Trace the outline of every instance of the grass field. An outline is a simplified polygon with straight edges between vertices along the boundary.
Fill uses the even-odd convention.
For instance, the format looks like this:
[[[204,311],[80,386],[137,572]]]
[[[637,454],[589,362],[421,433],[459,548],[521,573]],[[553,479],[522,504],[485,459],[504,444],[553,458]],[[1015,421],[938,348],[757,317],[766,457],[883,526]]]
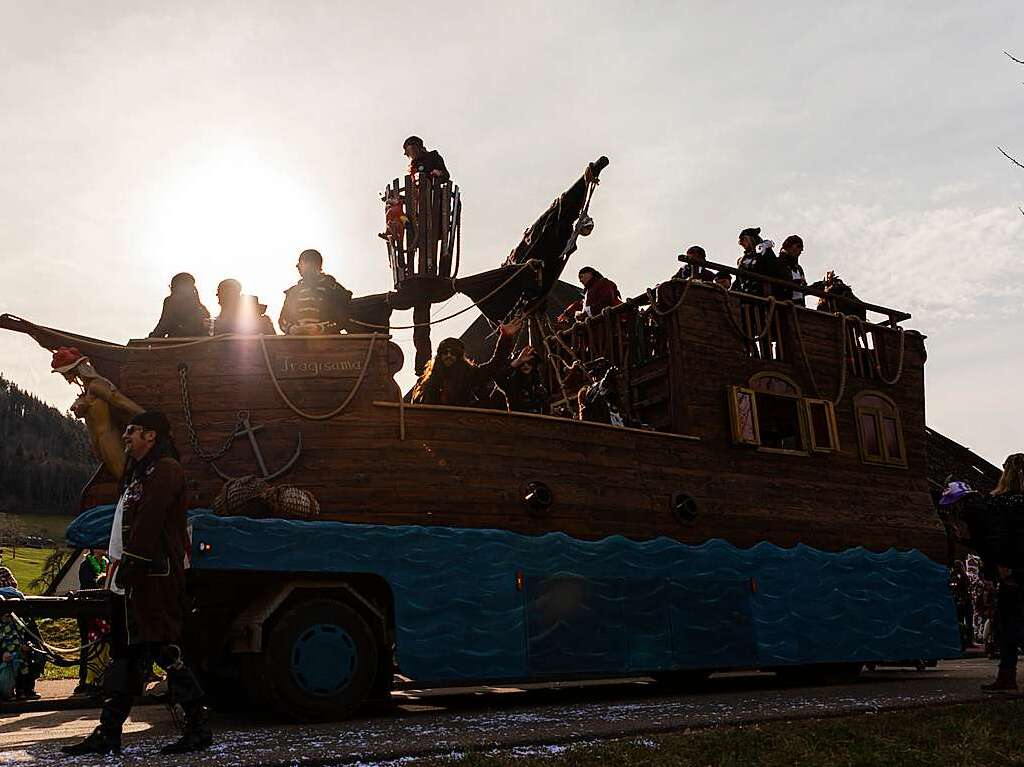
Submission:
[[[11,570],[18,582],[20,590],[27,594],[37,594],[41,591],[31,587],[30,583],[38,577],[42,571],[43,564],[48,556],[52,553],[52,549],[42,549],[18,547],[15,555],[10,548],[4,547],[3,552],[3,565]]]
[[[73,518],[72,516],[43,514],[23,513],[13,514],[8,512],[8,516],[16,517],[21,523],[23,530],[23,534],[27,536],[34,535],[53,539],[58,545],[62,545],[64,541],[66,528]]]
[[[42,571],[43,563],[53,550],[19,547],[15,558],[10,548],[3,548],[3,561],[5,566],[9,567],[18,581],[20,589],[27,594],[40,594],[40,589],[31,587],[31,583]],[[52,620],[40,619],[37,623],[42,636],[47,642],[60,647],[76,647],[80,641],[76,621],[68,619],[60,619]],[[64,668],[48,664],[42,678],[49,679],[76,678],[78,674],[77,668]]]
[[[547,755],[530,755],[529,747],[511,755],[469,754],[450,759],[413,761],[409,765],[457,767],[575,767],[579,765],[673,767],[714,765],[724,767],[816,767],[827,765],[870,767],[988,767],[1024,764],[1024,745],[1019,724],[1024,713],[1024,702],[994,701],[990,703],[948,706],[797,722],[776,722],[736,728],[728,727],[599,743],[580,744],[563,749],[547,749]]]

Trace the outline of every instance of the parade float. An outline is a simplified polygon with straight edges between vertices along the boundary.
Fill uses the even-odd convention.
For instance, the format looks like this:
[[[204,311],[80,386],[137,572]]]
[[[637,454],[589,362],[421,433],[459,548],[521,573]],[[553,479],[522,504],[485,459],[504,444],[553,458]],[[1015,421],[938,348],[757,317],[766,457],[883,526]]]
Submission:
[[[315,720],[348,715],[364,701],[386,697],[396,678],[422,686],[626,675],[688,680],[726,669],[857,671],[862,664],[959,656],[959,636],[946,574],[947,541],[928,494],[923,335],[902,326],[909,314],[856,301],[878,320],[860,320],[854,313],[813,311],[787,301],[729,292],[711,282],[673,280],[568,328],[552,325],[546,299],[591,223],[588,207],[607,159],[601,158],[544,212],[499,269],[458,277],[461,198],[457,187],[410,176],[389,186],[385,205],[401,200],[406,221],[391,210],[385,234],[395,290],[354,300],[348,333],[316,336],[225,336],[109,343],[3,314],[0,327],[29,335],[48,350],[74,346],[117,391],[140,407],[164,411],[173,423],[191,493],[188,654],[211,688],[268,702],[286,715]],[[458,292],[469,296],[491,324],[522,315],[527,321],[517,344],[536,347],[551,396],[550,415],[409,403],[395,380],[404,356],[389,335],[391,310],[435,304]],[[222,507],[225,485],[246,476],[307,491],[319,505],[282,518],[246,516]],[[70,526],[69,542],[80,546],[105,544],[116,492],[115,471],[102,467],[83,492],[82,515]],[[580,420],[579,392],[599,385],[612,416],[604,422]],[[430,343],[421,325],[417,344]]]

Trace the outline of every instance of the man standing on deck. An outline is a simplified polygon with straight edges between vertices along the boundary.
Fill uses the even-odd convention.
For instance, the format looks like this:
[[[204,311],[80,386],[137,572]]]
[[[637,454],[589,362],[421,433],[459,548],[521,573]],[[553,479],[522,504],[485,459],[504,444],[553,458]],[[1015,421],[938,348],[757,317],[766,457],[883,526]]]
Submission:
[[[185,612],[184,565],[187,543],[186,515],[187,497],[184,473],[170,434],[170,423],[162,413],[147,410],[134,416],[123,434],[128,460],[122,484],[122,493],[115,511],[108,550],[113,562],[113,615],[115,656],[104,680],[105,698],[98,726],[83,742],[61,748],[66,753],[73,755],[120,753],[122,727],[130,712],[134,697],[143,693],[146,679],[154,662],[167,672],[169,703],[180,704],[186,717],[182,738],[162,749],[162,753],[186,753],[206,749],[212,744],[201,687],[193,673],[183,662],[178,644]]]
[[[340,333],[349,320],[349,309],[352,293],[335,280],[333,276],[324,273],[322,268],[323,258],[317,250],[307,249],[300,253],[296,267],[302,277],[297,284],[285,291],[286,299],[279,318],[279,324],[285,335],[320,335]]]

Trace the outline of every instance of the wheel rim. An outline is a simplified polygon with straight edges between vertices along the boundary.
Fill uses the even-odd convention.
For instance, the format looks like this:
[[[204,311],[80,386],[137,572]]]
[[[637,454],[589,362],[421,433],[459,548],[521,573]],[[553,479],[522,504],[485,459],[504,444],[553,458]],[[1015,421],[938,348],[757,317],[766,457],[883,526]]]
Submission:
[[[309,627],[296,638],[291,653],[291,674],[296,685],[307,694],[319,697],[333,697],[342,692],[351,682],[355,674],[358,652],[354,641],[346,630],[335,624],[316,624]]]

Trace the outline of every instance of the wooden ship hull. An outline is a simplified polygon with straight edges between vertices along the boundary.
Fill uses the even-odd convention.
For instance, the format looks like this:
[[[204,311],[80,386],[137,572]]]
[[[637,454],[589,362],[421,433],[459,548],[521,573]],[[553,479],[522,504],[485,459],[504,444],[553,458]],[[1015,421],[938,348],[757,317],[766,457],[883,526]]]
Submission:
[[[743,548],[764,541],[785,547],[800,543],[830,552],[861,546],[873,551],[918,549],[939,563],[945,560],[946,538],[932,506],[927,479],[922,335],[871,325],[881,370],[900,371],[898,386],[856,376],[838,356],[846,323],[836,315],[789,307],[777,317],[798,315],[806,359],[799,351],[792,320],[778,340],[790,348],[789,359],[764,361],[750,355],[728,316],[739,317],[739,299],[702,284],[692,284],[682,305],[659,319],[662,342],[673,351],[627,370],[634,411],[647,422],[660,421],[660,431],[493,410],[403,404],[393,375],[402,365],[402,351],[385,336],[283,337],[217,337],[194,342],[143,340],[118,347],[21,325],[47,346],[50,338],[75,344],[114,385],[145,408],[159,409],[171,417],[195,506],[209,508],[228,477],[262,474],[252,442],[240,434],[222,458],[206,462],[188,442],[182,385],[186,382],[195,437],[206,452],[223,445],[235,429],[240,411],[247,410],[256,445],[269,473],[295,460],[275,481],[308,489],[320,500],[320,519],[364,523],[494,528],[529,534],[559,531],[587,541],[618,534],[641,541],[661,536],[692,544],[719,537]],[[838,450],[781,450],[733,443],[728,388],[765,373],[783,374],[811,398],[842,396],[834,408]],[[864,461],[854,400],[864,391],[882,392],[898,409],[905,455],[899,466]],[[641,307],[629,304],[578,329],[590,344],[579,353],[614,358]],[[524,488],[535,481],[548,485],[553,499],[549,508],[537,511],[524,502]],[[84,507],[114,502],[114,484],[98,481],[85,492]],[[681,517],[673,501],[683,494],[694,500],[691,512]],[[347,400],[345,409],[330,419],[312,420],[332,411]]]
[[[898,327],[907,314],[860,304],[889,318],[881,324],[734,292],[704,282],[675,280],[561,331],[552,327],[544,302],[574,249],[603,157],[538,219],[501,269],[460,279],[449,271],[458,248],[458,199],[435,205],[422,179],[403,188],[421,195],[417,210],[442,212],[436,241],[404,233],[388,243],[396,293],[355,299],[349,334],[316,336],[232,336],[105,343],[2,314],[0,327],[28,334],[48,350],[75,345],[127,398],[169,416],[185,470],[193,513],[189,584],[194,606],[183,644],[209,687],[273,702],[286,715],[317,719],[348,715],[366,698],[386,697],[397,671],[419,684],[640,674],[704,674],[728,668],[784,668],[943,658],[960,653],[956,617],[946,581],[947,540],[929,494],[924,387],[924,336]],[[490,323],[518,314],[529,317],[528,342],[539,351],[552,415],[406,403],[395,379],[404,355],[385,332],[392,307],[423,308],[454,290],[470,295]],[[250,476],[310,491],[320,504],[313,520],[263,519],[209,513],[229,480]],[[102,545],[108,535],[117,484],[100,470],[83,492],[82,513],[68,532],[81,546]],[[596,384],[598,365],[609,388],[607,422],[582,421],[577,396]],[[427,333],[414,337],[421,361],[430,347]],[[343,657],[340,664],[310,663],[309,657]]]

